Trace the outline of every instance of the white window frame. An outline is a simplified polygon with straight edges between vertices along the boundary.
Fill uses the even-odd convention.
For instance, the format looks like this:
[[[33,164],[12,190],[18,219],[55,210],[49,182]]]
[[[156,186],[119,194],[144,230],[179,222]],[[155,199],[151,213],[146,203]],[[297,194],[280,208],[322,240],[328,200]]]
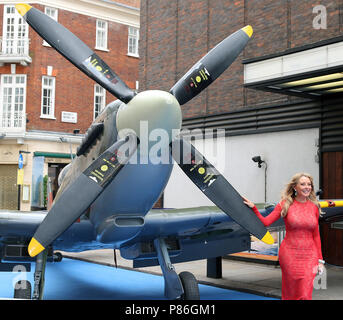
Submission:
[[[47,76],[43,75],[45,76],[42,76],[42,82],[41,103],[41,114],[40,118],[49,119],[56,119],[55,116],[55,79],[56,81],[55,77]],[[47,103],[50,104],[45,106],[44,101],[44,94],[46,89],[50,92],[50,96],[47,98],[51,101]],[[52,80],[52,84],[50,86],[49,84],[45,84],[45,79],[50,80]],[[43,113],[44,107],[48,108],[49,110],[48,114]]]
[[[103,87],[98,84],[95,84],[94,87],[94,109],[93,107],[94,112],[93,113],[93,117],[94,119],[102,112],[106,105],[106,91]],[[99,101],[100,99],[100,103]]]
[[[5,128],[7,132],[21,130],[25,131],[26,127],[26,103],[27,81],[27,74],[1,74],[0,93],[0,128]],[[5,90],[7,92],[5,95]]]
[[[129,26],[128,29],[128,55],[131,56],[135,57],[139,57],[139,28],[133,27],[134,26]]]
[[[44,10],[44,13],[54,20],[57,21],[58,21],[58,10],[57,8],[49,7],[46,6]],[[44,46],[51,47],[45,40],[43,40],[42,45]]]
[[[29,39],[28,35],[29,31],[29,26],[20,14],[16,10],[14,5],[4,5],[3,18],[3,27],[1,51],[3,55],[20,56],[24,56],[28,55],[29,51]],[[12,12],[7,12],[10,10]]]
[[[96,22],[96,38],[95,49],[105,51],[109,51],[108,48],[108,22],[104,20],[97,19]]]

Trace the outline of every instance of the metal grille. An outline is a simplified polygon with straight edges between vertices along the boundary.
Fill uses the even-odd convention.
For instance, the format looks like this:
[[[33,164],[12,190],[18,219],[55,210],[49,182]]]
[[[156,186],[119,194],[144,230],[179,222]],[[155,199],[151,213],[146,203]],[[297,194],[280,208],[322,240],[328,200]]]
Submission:
[[[16,210],[17,208],[18,195],[17,184],[17,165],[0,165],[0,209],[5,209]]]
[[[343,151],[343,99],[341,98],[326,100],[323,103],[323,114],[321,132],[321,138],[322,152]]]
[[[286,130],[292,130],[319,127],[321,119],[321,103],[317,101],[308,101],[299,103],[274,106],[250,108],[218,115],[211,115],[204,117],[200,117],[189,119],[184,119],[182,128],[191,130],[196,128],[201,129],[213,129],[218,128],[225,129],[226,135],[234,135],[251,134],[267,132],[274,132]]]

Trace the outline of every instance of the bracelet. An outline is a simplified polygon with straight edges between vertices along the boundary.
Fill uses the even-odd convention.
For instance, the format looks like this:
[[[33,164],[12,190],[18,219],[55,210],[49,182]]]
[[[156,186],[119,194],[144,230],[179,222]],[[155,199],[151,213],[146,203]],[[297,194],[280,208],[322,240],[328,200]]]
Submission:
[[[322,264],[325,264],[325,261],[321,259],[319,259],[318,262]]]

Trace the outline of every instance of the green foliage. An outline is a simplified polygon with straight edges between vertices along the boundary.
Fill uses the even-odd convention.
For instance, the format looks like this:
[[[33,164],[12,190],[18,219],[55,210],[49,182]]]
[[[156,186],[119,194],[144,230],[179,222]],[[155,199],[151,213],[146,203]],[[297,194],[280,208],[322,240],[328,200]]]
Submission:
[[[43,179],[43,200],[44,198],[43,202],[44,208],[47,208],[47,195],[48,191],[47,193],[48,185],[48,175],[45,175]]]

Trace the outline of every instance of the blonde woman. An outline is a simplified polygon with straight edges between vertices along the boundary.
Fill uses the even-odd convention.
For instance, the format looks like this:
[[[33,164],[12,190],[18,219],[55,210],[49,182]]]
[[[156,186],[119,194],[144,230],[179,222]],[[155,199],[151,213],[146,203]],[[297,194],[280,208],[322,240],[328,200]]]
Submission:
[[[320,206],[315,196],[312,176],[306,173],[299,173],[294,175],[283,191],[281,200],[267,217],[262,216],[254,204],[249,200],[243,197],[245,204],[252,208],[255,213],[266,227],[270,225],[281,217],[285,220],[286,235],[280,246],[279,253],[279,261],[282,273],[282,300],[312,300],[313,282],[317,272],[322,272],[324,262],[322,256],[318,222],[320,212],[321,214]]]

